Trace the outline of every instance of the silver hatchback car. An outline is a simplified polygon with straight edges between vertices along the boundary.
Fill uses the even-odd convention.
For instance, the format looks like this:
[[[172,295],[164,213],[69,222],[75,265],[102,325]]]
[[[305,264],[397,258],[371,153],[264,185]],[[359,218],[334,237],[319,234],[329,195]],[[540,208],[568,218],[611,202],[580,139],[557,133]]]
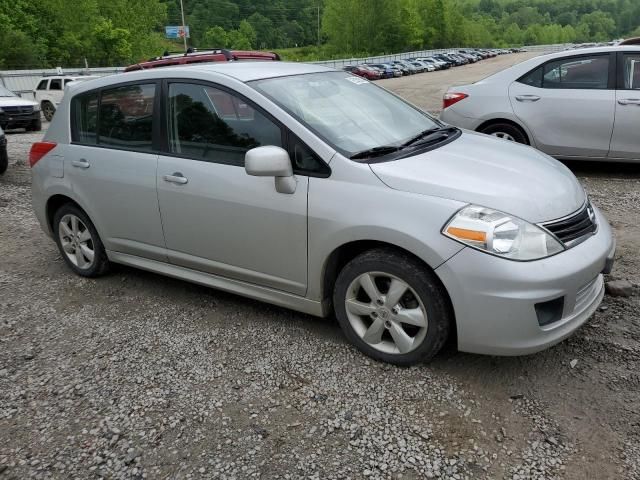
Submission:
[[[80,276],[94,277],[107,272],[111,261],[157,272],[319,316],[335,314],[347,338],[370,357],[406,366],[433,357],[451,337],[462,351],[509,355],[535,352],[563,340],[588,319],[603,298],[603,271],[610,270],[615,246],[610,227],[571,172],[559,162],[531,148],[446,126],[403,100],[364,79],[316,65],[287,63],[235,63],[144,70],[71,85],[43,141],[33,145],[29,161],[33,169],[33,208],[44,230],[53,237],[67,265]]]

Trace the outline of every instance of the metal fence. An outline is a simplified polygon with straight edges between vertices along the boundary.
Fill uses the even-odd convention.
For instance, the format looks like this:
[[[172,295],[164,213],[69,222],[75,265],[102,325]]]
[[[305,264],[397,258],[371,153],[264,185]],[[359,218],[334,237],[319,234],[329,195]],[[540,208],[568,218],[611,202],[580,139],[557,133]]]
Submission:
[[[41,77],[59,74],[59,69],[33,69],[26,70],[0,71],[0,85],[1,85],[25,98],[33,98],[35,89]],[[426,57],[441,53],[454,52],[461,49],[450,48],[446,49],[425,50],[370,57],[342,59],[310,62],[315,64],[324,65],[336,68],[341,68],[347,65],[356,65],[364,63],[385,63],[391,61],[417,57]],[[77,68],[63,69],[65,75],[78,75],[83,74],[101,76],[112,75],[123,71],[125,67],[106,67],[102,68]],[[564,50],[572,45],[566,44],[560,45],[541,45],[524,47],[529,51],[547,53]]]
[[[1,85],[24,98],[32,99],[34,96],[34,92],[39,81],[43,77],[61,74],[58,69],[34,69],[30,70],[0,71],[0,85]],[[90,75],[103,76],[115,74],[123,71],[125,67],[105,67],[103,68],[81,68],[63,69],[64,75]]]

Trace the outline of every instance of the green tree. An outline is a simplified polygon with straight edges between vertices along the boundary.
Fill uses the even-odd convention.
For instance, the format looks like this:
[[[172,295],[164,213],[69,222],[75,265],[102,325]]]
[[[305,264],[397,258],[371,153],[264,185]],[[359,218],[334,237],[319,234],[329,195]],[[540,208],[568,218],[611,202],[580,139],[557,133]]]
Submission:
[[[247,39],[249,46],[246,48],[255,48],[256,45],[257,35],[255,30],[250,23],[246,20],[242,20],[239,25],[238,31],[241,35]]]
[[[208,29],[205,33],[203,37],[203,46],[214,48],[224,48],[228,46],[229,40],[229,36],[223,28],[219,26],[215,26]]]
[[[111,20],[102,20],[94,26],[93,33],[93,44],[90,59],[95,62],[101,65],[117,65],[130,59],[132,55],[132,46],[130,40],[130,34],[128,30],[114,27]]]

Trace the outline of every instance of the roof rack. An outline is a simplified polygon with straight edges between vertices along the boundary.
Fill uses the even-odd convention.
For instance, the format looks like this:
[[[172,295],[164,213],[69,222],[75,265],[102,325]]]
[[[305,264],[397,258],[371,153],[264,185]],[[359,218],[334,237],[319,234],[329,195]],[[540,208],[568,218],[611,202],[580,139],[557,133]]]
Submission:
[[[214,62],[244,60],[280,60],[280,56],[276,53],[272,52],[255,51],[247,50],[233,50],[217,48],[195,48],[191,47],[185,52],[175,52],[165,51],[162,56],[154,57],[146,61],[136,63],[125,68],[125,72],[144,69],[183,64],[207,62]]]
[[[231,59],[232,55],[230,51],[226,49],[214,48],[200,48],[190,47],[185,51],[170,51],[166,50],[161,56],[152,57],[146,61],[154,61],[172,58],[186,57],[195,55],[214,54],[224,54],[227,59]]]

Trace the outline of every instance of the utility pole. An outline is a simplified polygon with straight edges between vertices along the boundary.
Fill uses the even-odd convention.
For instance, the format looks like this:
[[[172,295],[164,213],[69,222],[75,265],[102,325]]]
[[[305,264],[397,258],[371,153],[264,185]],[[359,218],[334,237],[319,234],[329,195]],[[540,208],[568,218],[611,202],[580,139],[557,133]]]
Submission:
[[[180,0],[181,13],[182,23],[182,28],[184,45],[185,53],[187,50],[187,35],[185,23],[184,9],[183,4],[183,0]]]
[[[317,11],[317,39],[318,47],[320,47],[320,41],[321,43],[320,36],[320,5],[318,2]]]

